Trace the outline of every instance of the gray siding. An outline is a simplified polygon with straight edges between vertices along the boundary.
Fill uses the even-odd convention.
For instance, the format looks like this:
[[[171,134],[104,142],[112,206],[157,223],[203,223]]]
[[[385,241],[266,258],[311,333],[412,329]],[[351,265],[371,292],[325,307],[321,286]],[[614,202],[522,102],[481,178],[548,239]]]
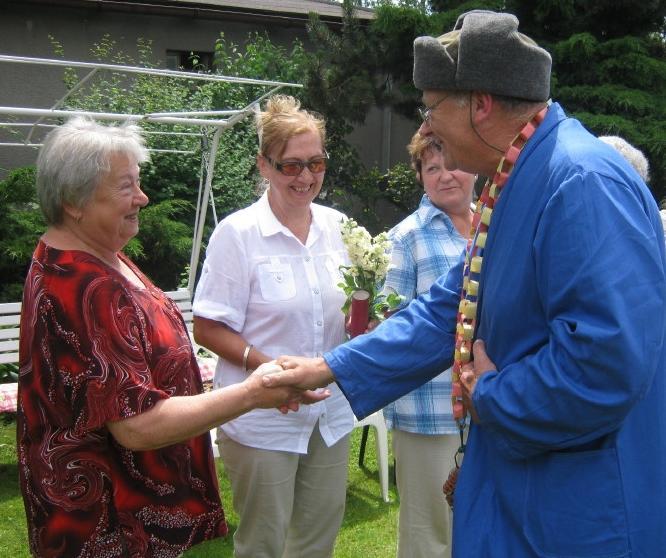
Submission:
[[[99,7],[99,3],[73,2],[59,6],[34,2],[3,2],[0,12],[0,54],[49,58],[55,57],[48,35],[52,35],[64,46],[64,59],[90,61],[90,47],[107,33],[120,44],[123,51],[134,56],[137,38],[151,39],[156,61],[163,68],[167,50],[211,51],[222,30],[229,41],[242,43],[250,31],[266,31],[274,42],[289,44],[296,36],[307,44],[304,14],[287,14],[281,11],[278,18],[241,12],[240,8],[227,13],[195,10],[140,12],[136,10],[122,11]],[[0,63],[0,105],[48,108],[66,92],[62,82],[62,68]],[[366,166],[378,165],[382,168],[407,159],[405,148],[417,124],[395,116],[389,119],[379,110],[372,110],[364,126],[358,127],[349,138],[358,149]],[[0,179],[8,169],[35,163],[36,149],[0,146]],[[234,2],[219,0],[198,4],[251,5],[256,8],[279,4],[283,9],[289,4],[329,6],[327,2]],[[0,130],[0,141],[12,141],[6,131]],[[6,117],[0,114],[0,120],[5,121]]]

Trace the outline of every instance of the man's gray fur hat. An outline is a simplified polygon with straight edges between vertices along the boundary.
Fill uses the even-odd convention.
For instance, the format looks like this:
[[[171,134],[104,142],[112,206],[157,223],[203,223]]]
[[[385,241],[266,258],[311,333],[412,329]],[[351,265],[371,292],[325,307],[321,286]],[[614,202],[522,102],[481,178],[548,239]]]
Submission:
[[[418,37],[414,42],[414,65],[413,78],[415,86],[421,90],[432,89],[452,91],[482,91],[494,94],[534,101],[546,101],[550,95],[551,56],[531,39],[518,31],[518,20],[513,14],[474,10],[460,15],[453,30],[437,38],[426,36]]]

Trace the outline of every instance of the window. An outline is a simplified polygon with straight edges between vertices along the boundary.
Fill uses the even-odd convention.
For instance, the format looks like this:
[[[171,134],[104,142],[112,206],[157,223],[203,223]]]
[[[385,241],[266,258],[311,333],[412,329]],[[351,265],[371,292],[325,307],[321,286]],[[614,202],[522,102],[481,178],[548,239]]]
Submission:
[[[210,71],[213,67],[213,52],[199,51],[166,50],[166,65],[168,69],[175,70],[180,70],[198,72]]]

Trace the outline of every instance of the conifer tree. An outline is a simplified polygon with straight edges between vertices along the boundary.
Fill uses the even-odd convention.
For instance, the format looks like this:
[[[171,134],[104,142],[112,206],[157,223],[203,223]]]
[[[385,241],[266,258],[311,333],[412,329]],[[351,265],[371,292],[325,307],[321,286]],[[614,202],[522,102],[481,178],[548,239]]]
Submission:
[[[521,21],[520,29],[548,50],[553,57],[552,96],[573,116],[578,118],[596,135],[619,135],[643,151],[650,161],[651,171],[650,187],[657,202],[666,197],[666,27],[666,0],[647,0],[640,2],[629,0],[497,0],[430,0],[428,11],[416,1],[404,0],[396,4],[379,1],[376,6],[376,17],[362,33],[350,13],[344,17],[340,41],[329,40],[320,59],[319,75],[326,75],[332,64],[336,65],[335,80],[321,82],[321,112],[329,116],[334,104],[338,104],[338,117],[353,122],[362,121],[373,100],[379,104],[391,104],[397,112],[415,119],[420,95],[411,84],[413,39],[417,36],[427,34],[437,36],[452,29],[458,15],[472,9],[485,9],[515,13]],[[358,48],[343,37],[350,33],[359,34]],[[318,40],[315,34],[312,38],[316,45]],[[354,2],[343,0],[345,6]]]

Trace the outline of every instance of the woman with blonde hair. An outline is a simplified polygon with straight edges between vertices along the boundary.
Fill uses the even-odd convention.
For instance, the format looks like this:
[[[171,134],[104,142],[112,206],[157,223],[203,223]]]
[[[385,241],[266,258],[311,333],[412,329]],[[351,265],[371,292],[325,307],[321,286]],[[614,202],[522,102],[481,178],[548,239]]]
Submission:
[[[219,355],[214,384],[217,389],[243,381],[252,369],[284,353],[319,355],[345,341],[343,306],[345,295],[338,287],[340,265],[348,262],[339,225],[344,216],[338,211],[313,203],[321,189],[327,164],[324,122],[289,96],[272,96],[257,117],[260,144],[257,159],[258,171],[269,186],[257,202],[225,218],[212,233],[194,300],[194,332],[196,341]],[[353,426],[353,413],[337,385],[330,385],[331,397],[287,416],[274,409],[251,412],[218,429],[218,447],[232,485],[234,506],[241,518],[233,540],[236,558],[331,557],[344,511],[348,461],[349,434]]]

